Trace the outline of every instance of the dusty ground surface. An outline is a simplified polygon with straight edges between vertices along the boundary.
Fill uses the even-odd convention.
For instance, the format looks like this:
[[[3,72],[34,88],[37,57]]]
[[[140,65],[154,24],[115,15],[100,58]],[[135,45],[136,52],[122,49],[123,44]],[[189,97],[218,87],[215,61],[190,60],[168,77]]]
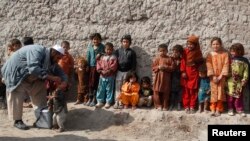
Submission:
[[[179,141],[183,140],[190,141],[194,141],[198,140],[205,141],[207,140],[207,125],[212,124],[250,124],[250,114],[247,114],[247,117],[241,117],[238,115],[231,117],[225,113],[218,117],[212,117],[208,114],[204,113],[187,114],[183,111],[158,111],[154,109],[135,109],[137,110],[125,109],[119,110],[111,108],[107,110],[105,109],[96,109],[91,107],[87,107],[83,105],[73,105],[73,102],[68,103],[69,112],[66,123],[66,131],[61,134],[49,129],[44,129],[32,128],[26,131],[19,130],[13,127],[13,123],[7,119],[7,115],[6,111],[0,110],[0,141],[14,141],[18,140],[25,141],[69,141],[67,140],[76,141],[81,141],[85,140],[96,141],[166,141],[164,140],[173,141]],[[24,122],[31,126],[35,119],[33,110],[29,108],[25,108],[23,118]]]

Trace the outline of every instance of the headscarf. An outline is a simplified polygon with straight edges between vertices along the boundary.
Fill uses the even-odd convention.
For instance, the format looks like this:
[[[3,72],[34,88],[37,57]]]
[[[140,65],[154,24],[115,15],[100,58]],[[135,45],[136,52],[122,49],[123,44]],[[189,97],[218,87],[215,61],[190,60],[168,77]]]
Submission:
[[[196,35],[192,35],[188,37],[187,41],[192,43],[195,46],[193,50],[192,50],[187,54],[187,58],[186,63],[188,66],[193,66],[191,65],[202,63],[203,59],[202,54],[200,47],[199,41],[199,37],[195,36]]]

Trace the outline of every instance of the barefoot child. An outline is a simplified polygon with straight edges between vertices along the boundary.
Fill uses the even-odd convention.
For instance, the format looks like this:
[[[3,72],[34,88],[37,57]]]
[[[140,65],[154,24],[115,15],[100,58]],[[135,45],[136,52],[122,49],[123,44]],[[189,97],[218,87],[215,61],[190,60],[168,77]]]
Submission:
[[[76,100],[75,105],[83,103],[85,106],[86,104],[88,99],[87,95],[88,89],[88,67],[87,60],[83,57],[79,57],[77,60],[77,66],[75,68],[75,72],[77,76],[78,83],[77,90],[77,102]]]
[[[155,76],[154,78],[153,89],[154,92],[153,97],[155,108],[159,110],[168,110],[169,104],[169,100],[171,88],[171,75],[175,67],[175,65],[174,61],[171,57],[167,55],[168,50],[168,46],[165,44],[160,44],[158,47],[158,51],[159,53],[157,57],[155,58],[152,66],[152,70]]]
[[[208,76],[207,78],[207,74],[206,63],[205,60],[202,65],[199,68],[199,88],[198,95],[199,107],[199,111],[200,113],[204,111],[205,112],[209,111],[208,110],[209,103],[210,99],[210,81]]]

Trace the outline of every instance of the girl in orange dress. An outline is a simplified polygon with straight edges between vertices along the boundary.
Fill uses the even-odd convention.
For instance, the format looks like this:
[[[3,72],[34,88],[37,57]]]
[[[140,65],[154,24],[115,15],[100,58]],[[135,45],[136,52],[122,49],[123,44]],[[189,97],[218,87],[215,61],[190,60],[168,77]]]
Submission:
[[[129,71],[126,77],[125,82],[122,86],[121,90],[120,99],[122,103],[123,104],[125,109],[127,109],[129,105],[132,105],[132,108],[133,110],[136,109],[136,105],[138,104],[139,100],[139,95],[140,85],[137,81],[138,79],[135,73],[136,72],[131,71],[130,73]]]
[[[223,112],[224,108],[223,104],[226,100],[226,96],[224,91],[226,83],[226,77],[228,76],[229,72],[229,53],[223,48],[221,39],[217,37],[213,37],[211,41],[211,46],[213,50],[208,55],[206,59],[207,71],[207,76],[210,77],[211,94],[210,105],[210,109],[212,112],[211,116],[220,116],[220,113]]]

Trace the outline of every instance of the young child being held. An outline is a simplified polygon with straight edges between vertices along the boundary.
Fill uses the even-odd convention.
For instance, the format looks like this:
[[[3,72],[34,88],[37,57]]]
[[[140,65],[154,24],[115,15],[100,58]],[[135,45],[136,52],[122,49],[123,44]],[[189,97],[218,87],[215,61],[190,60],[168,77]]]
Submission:
[[[249,74],[249,63],[247,59],[243,57],[244,53],[244,49],[243,45],[239,43],[234,43],[230,48],[231,60],[230,73],[230,77],[229,77],[227,82],[228,84],[227,100],[228,108],[228,114],[231,116],[235,115],[234,114],[234,110],[239,114],[244,117],[246,116],[245,112],[244,114],[243,91],[248,81]]]
[[[128,72],[126,77],[125,82],[122,86],[121,91],[120,98],[119,98],[124,106],[125,109],[128,109],[129,105],[132,105],[132,108],[133,110],[136,109],[136,105],[138,104],[139,99],[139,95],[140,85],[137,81],[137,77],[135,72],[131,71],[132,72]]]
[[[149,77],[146,76],[142,78],[141,81],[141,88],[139,92],[140,96],[139,97],[139,101],[138,106],[140,107],[146,105],[147,107],[151,107],[152,106],[153,96],[152,98],[153,92],[153,91],[151,87],[151,82]]]
[[[51,87],[53,87],[55,88],[48,97],[48,103],[49,109],[52,109],[53,113],[53,124],[52,129],[57,130],[59,132],[63,132],[65,129],[65,125],[64,125],[66,120],[66,116],[68,111],[67,110],[67,105],[64,92],[63,92],[64,90],[62,89],[66,89],[66,84],[64,88],[60,88],[58,87],[60,86],[55,83],[53,83]]]
[[[208,76],[207,78],[207,72],[206,63],[204,60],[204,62],[199,68],[199,88],[198,95],[199,107],[199,111],[200,113],[204,111],[207,112],[209,107],[210,95],[210,80]]]

